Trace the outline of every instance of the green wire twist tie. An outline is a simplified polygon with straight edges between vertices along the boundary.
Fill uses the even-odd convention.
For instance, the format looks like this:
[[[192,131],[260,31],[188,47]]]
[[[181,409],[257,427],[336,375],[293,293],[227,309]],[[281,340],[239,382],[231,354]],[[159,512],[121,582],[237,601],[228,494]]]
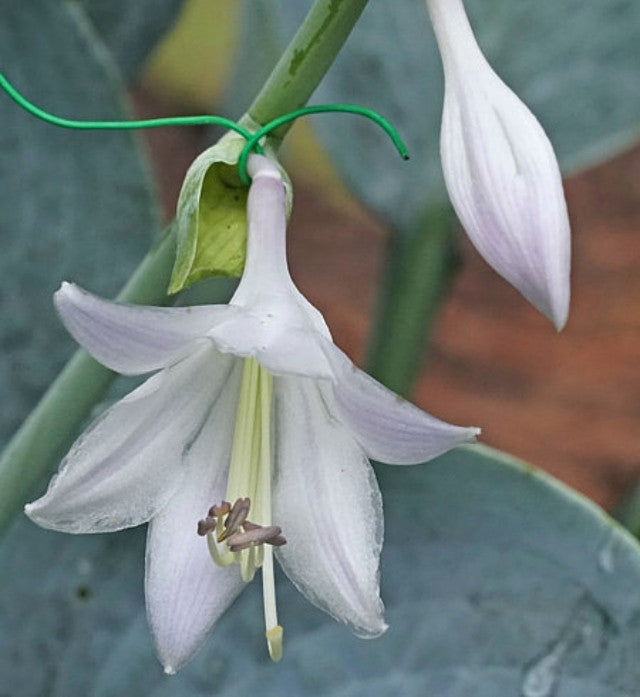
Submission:
[[[216,115],[182,116],[126,121],[84,121],[67,119],[50,114],[27,100],[7,79],[0,71],[0,87],[21,107],[34,116],[46,122],[60,127],[78,130],[129,130],[176,126],[218,125],[234,131],[243,136],[247,142],[242,151],[238,160],[238,173],[243,183],[249,186],[250,180],[247,170],[247,161],[251,152],[264,153],[259,141],[272,131],[285,124],[307,115],[321,113],[346,113],[364,116],[379,125],[388,135],[403,159],[408,160],[409,156],[405,145],[395,128],[383,117],[373,110],[355,105],[345,104],[332,104],[308,106],[282,115],[272,120],[254,133],[230,119]]]

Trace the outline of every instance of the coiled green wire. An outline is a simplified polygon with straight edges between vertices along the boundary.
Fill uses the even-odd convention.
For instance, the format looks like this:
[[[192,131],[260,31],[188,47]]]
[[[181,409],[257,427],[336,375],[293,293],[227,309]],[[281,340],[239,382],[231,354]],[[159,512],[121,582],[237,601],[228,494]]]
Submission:
[[[59,117],[49,113],[38,107],[25,98],[8,80],[0,71],[0,87],[22,108],[34,116],[50,124],[65,128],[77,130],[132,130],[173,126],[219,125],[234,131],[244,137],[247,142],[240,155],[238,162],[238,173],[243,183],[247,185],[251,182],[247,169],[247,162],[251,152],[264,153],[259,141],[271,132],[284,124],[295,120],[303,116],[320,113],[346,113],[364,116],[379,125],[388,135],[403,159],[409,159],[407,148],[394,127],[383,117],[373,110],[355,105],[345,104],[333,104],[308,106],[282,115],[274,119],[253,133],[233,120],[216,115],[182,116],[126,121],[102,121],[76,120]]]

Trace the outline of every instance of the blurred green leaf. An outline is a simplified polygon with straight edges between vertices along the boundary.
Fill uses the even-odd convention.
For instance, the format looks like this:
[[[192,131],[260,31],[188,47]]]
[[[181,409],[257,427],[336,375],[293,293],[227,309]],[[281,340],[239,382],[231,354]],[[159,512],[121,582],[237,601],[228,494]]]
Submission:
[[[383,487],[386,515],[386,536],[382,568],[383,593],[390,630],[379,640],[363,642],[308,604],[289,583],[279,578],[278,599],[285,636],[285,657],[279,665],[269,663],[264,644],[259,583],[252,584],[228,612],[196,658],[175,677],[166,677],[155,659],[145,624],[142,592],[144,536],[141,529],[112,535],[68,536],[40,530],[25,520],[18,521],[0,547],[0,565],[5,571],[0,608],[0,672],[13,697],[87,695],[91,697],[183,697],[293,694],[297,697],[423,697],[428,694],[443,697],[635,697],[640,674],[637,657],[640,646],[640,551],[636,542],[595,506],[551,479],[488,448],[463,447],[427,466],[378,469]]]
[[[148,167],[137,136],[130,133],[66,131],[41,122],[20,109],[7,97],[0,93],[0,239],[2,250],[0,261],[0,397],[3,407],[0,417],[0,441],[4,441],[19,426],[75,347],[53,310],[52,295],[62,280],[72,280],[100,295],[113,296],[145,254],[154,233],[160,229],[159,213]],[[69,3],[31,0],[27,3],[4,2],[0,27],[0,67],[17,88],[38,105],[58,115],[81,119],[126,119],[123,107],[124,95],[119,74],[79,6]]]
[[[115,59],[127,81],[132,82],[138,75],[145,62],[157,44],[172,27],[182,8],[184,0],[103,0],[74,0],[80,3]]]

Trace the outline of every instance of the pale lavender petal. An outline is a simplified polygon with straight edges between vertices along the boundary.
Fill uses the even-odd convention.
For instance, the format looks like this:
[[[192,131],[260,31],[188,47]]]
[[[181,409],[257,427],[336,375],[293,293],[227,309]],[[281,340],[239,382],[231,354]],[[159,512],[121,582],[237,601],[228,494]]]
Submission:
[[[211,506],[224,498],[240,380],[241,361],[237,361],[200,434],[187,453],[188,468],[183,485],[165,507],[150,523],[147,544],[145,589],[148,615],[157,651],[166,672],[173,673],[189,660],[202,643],[210,629],[244,586],[236,564],[223,569],[215,565],[209,554],[205,538],[197,536],[197,521],[204,517]]]
[[[54,296],[55,304],[65,326],[75,339],[99,362],[117,372],[129,375],[146,373],[172,364],[194,349],[194,342],[219,322],[233,315],[233,308],[224,305],[171,308],[131,305],[104,300],[72,284],[64,283]]]
[[[147,521],[165,505],[181,483],[185,469],[183,461],[185,451],[198,433],[218,392],[225,382],[234,362],[233,357],[220,355],[210,344],[175,365],[155,375],[104,413],[79,438],[61,464],[60,471],[51,481],[48,490],[43,497],[25,507],[26,515],[43,527],[73,533],[106,532],[134,526]]]
[[[415,464],[427,461],[462,443],[473,441],[480,432],[478,428],[451,425],[428,414],[385,387],[354,365],[341,350],[329,342],[324,342],[324,348],[334,373],[333,387],[337,412],[371,459],[391,464]]]
[[[381,497],[373,471],[363,451],[349,433],[332,415],[330,391],[324,390],[320,383],[308,378],[281,377],[274,379],[275,447],[275,464],[273,502],[273,524],[280,526],[287,543],[275,551],[283,570],[296,586],[309,600],[363,637],[375,637],[386,630],[379,593],[379,559],[383,534],[383,518]]]
[[[238,315],[218,326],[207,335],[220,351],[232,353],[238,356],[255,358],[258,362],[274,374],[288,374],[330,378],[331,370],[319,342],[324,339],[318,332],[308,326],[301,325],[297,318],[286,312],[287,307],[285,302],[276,302],[271,306],[264,307],[238,308]]]
[[[254,155],[249,158],[249,171],[253,178],[250,186],[247,203],[247,253],[243,275],[230,303],[245,306],[253,305],[263,294],[279,294],[287,291],[292,284],[287,264],[286,247],[286,205],[284,184],[278,168],[263,156]]]
[[[247,258],[242,279],[230,303],[246,307],[262,317],[266,316],[274,306],[281,302],[284,318],[293,324],[314,329],[327,338],[332,338],[322,315],[296,288],[289,274],[286,252],[286,227],[287,221],[285,187],[280,171],[275,164],[263,156],[254,154],[249,157],[248,170],[253,178],[248,198],[247,212],[248,222],[248,241]]]
[[[560,329],[565,324],[569,310],[570,242],[570,227],[559,168],[551,143],[534,115],[494,72],[480,51],[468,22],[461,0],[427,0],[445,67],[445,98],[442,123],[441,152],[446,183],[453,206],[472,242],[488,263],[513,285]]]

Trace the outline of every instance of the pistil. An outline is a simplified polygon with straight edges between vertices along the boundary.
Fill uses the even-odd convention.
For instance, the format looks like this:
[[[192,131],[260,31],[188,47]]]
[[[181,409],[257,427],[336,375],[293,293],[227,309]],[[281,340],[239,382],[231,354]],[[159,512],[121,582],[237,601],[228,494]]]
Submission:
[[[273,395],[273,376],[251,357],[244,360],[227,485],[227,500],[209,510],[207,517],[198,523],[198,534],[206,536],[210,554],[217,565],[226,566],[234,562],[239,563],[242,580],[251,581],[258,567],[262,570],[265,631],[270,657],[277,662],[282,656],[282,628],[278,623],[277,616],[273,562],[273,547],[287,543],[279,527],[271,523],[271,418]]]

